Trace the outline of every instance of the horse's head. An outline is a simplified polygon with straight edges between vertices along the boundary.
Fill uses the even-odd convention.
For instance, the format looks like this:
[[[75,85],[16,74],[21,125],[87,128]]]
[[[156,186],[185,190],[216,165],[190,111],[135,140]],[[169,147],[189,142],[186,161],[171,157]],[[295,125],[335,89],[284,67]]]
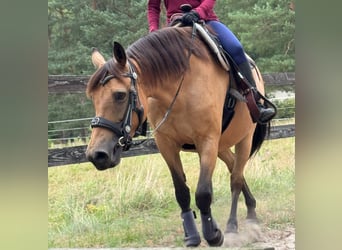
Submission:
[[[113,58],[106,62],[104,58],[97,49],[93,49],[92,56],[92,61],[97,70],[91,77],[87,86],[87,96],[92,99],[95,111],[95,116],[91,122],[92,131],[90,140],[86,152],[86,156],[89,161],[93,163],[98,170],[104,170],[108,168],[114,167],[120,163],[121,155],[122,151],[128,149],[132,142],[132,138],[137,130],[144,120],[144,112],[137,93],[136,84],[137,75],[132,65],[127,59],[125,51],[120,44],[114,42],[113,53]]]

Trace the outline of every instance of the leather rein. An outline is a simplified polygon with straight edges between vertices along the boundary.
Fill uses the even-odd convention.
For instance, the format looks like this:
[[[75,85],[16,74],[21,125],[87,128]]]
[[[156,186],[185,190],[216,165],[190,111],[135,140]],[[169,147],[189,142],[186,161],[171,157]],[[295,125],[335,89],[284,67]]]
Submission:
[[[101,128],[105,128],[113,132],[117,136],[118,140],[117,145],[123,148],[124,152],[128,150],[132,144],[132,138],[130,134],[132,127],[132,114],[134,111],[137,115],[139,120],[138,130],[142,127],[143,121],[143,117],[144,111],[143,107],[140,103],[139,97],[136,88],[136,81],[138,76],[133,67],[131,63],[128,60],[129,72],[123,74],[122,76],[130,78],[130,83],[129,98],[127,108],[125,114],[124,119],[118,122],[113,122],[107,119],[98,116],[94,117],[91,121],[91,128],[95,128],[99,127]],[[103,78],[100,82],[103,86],[110,80],[116,77],[113,75],[108,75]],[[137,106],[139,102],[139,107]]]

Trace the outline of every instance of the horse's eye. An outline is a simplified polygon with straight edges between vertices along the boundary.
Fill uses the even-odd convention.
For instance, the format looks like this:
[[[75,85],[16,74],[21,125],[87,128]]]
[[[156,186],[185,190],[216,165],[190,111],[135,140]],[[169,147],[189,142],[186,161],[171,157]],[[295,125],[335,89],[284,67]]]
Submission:
[[[115,92],[113,96],[114,96],[115,101],[120,102],[124,101],[127,95],[125,92]]]

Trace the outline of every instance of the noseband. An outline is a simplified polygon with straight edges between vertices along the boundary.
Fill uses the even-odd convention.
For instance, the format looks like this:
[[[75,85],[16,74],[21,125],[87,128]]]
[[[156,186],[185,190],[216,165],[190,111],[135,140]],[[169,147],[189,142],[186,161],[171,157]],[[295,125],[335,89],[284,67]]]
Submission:
[[[122,75],[125,77],[129,77],[131,80],[130,84],[129,97],[128,103],[124,118],[122,121],[117,122],[113,122],[102,117],[94,117],[91,121],[91,128],[99,127],[108,129],[114,133],[119,139],[118,140],[117,145],[123,148],[124,152],[128,150],[132,144],[132,138],[130,134],[132,126],[132,112],[135,112],[138,116],[139,122],[138,129],[142,126],[143,122],[143,117],[144,111],[142,105],[140,104],[139,97],[136,90],[136,86],[137,74],[134,69],[130,62],[128,62],[129,68],[129,72]],[[116,77],[112,75],[105,76],[100,82],[103,86],[111,79]],[[137,106],[137,103],[139,103],[140,107]]]

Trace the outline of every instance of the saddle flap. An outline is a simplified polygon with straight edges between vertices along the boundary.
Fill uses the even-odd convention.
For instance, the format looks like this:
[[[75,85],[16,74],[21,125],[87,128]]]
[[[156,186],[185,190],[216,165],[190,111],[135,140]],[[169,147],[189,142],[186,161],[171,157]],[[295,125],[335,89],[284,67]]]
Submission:
[[[217,43],[207,29],[202,25],[198,23],[194,23],[196,30],[203,39],[208,45],[211,50],[213,51],[220,63],[223,68],[227,71],[231,70],[230,69],[229,63],[227,59],[222,51],[222,49],[220,49]]]

